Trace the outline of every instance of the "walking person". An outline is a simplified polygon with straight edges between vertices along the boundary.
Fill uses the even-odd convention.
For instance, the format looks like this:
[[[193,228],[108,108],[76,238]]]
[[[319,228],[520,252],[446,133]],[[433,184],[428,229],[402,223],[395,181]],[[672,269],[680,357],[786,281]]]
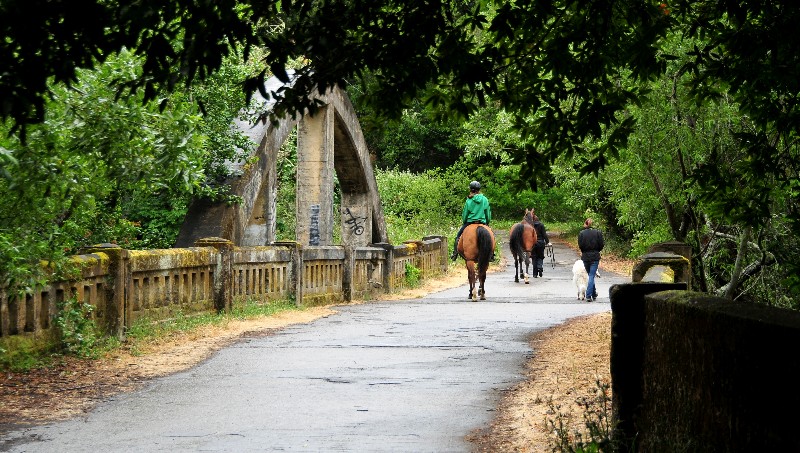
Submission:
[[[533,226],[537,235],[537,241],[534,247],[534,254],[535,258],[534,265],[534,278],[543,277],[543,266],[545,255],[545,247],[549,242],[549,238],[547,235],[545,226],[538,217],[534,213],[533,218]]]
[[[485,225],[489,225],[491,218],[491,210],[489,200],[481,192],[481,184],[477,181],[472,181],[469,185],[470,192],[464,204],[462,211],[462,225],[455,238],[454,249],[450,259],[455,260],[458,258],[458,241],[464,230],[469,224],[478,223]]]
[[[592,227],[594,221],[590,218],[587,218],[584,223],[582,231],[578,234],[578,246],[581,252],[581,259],[588,274],[588,282],[586,292],[586,301],[591,302],[597,299],[597,293],[595,285],[595,278],[601,257],[601,251],[604,246],[604,239],[601,231]]]

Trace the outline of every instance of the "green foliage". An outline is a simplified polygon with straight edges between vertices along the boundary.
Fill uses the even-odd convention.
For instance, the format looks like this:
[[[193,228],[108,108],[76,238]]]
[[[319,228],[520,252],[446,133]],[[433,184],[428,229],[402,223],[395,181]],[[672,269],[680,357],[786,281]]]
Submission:
[[[0,370],[5,371],[22,372],[41,367],[46,366],[51,362],[50,357],[53,351],[57,350],[57,346],[51,342],[47,341],[43,341],[25,336],[12,336],[0,339]]]
[[[452,238],[461,225],[461,214],[468,191],[468,183],[474,179],[481,181],[484,193],[490,201],[493,215],[492,226],[496,227],[504,220],[517,221],[521,219],[526,207],[534,207],[546,225],[549,221],[567,221],[579,217],[566,202],[563,192],[558,187],[535,193],[529,189],[519,190],[513,181],[518,175],[518,167],[511,165],[496,167],[476,165],[474,158],[464,157],[453,166],[439,170],[432,170],[417,174],[395,170],[376,170],[376,178],[386,219],[389,236],[392,241],[415,239],[430,235],[440,235]]]
[[[51,254],[41,241],[36,240],[23,233],[21,226],[10,229],[0,230],[0,286],[23,291],[36,286],[44,280],[45,276],[42,267],[37,265],[40,258],[49,256],[58,259],[60,258]],[[57,254],[58,250],[52,251]]]
[[[421,278],[421,270],[413,265],[407,262],[405,265],[405,271],[404,275],[405,281],[406,286],[412,288],[416,287],[419,285]]]
[[[282,300],[265,303],[250,300],[235,304],[230,313],[205,313],[189,315],[180,312],[170,319],[158,321],[139,319],[126,333],[125,343],[121,343],[116,338],[105,336],[92,318],[93,309],[91,305],[79,302],[73,297],[63,302],[60,306],[55,322],[58,332],[57,337],[50,341],[44,341],[23,336],[16,336],[0,339],[0,370],[23,371],[45,366],[51,362],[54,355],[65,354],[94,359],[114,349],[125,347],[136,355],[145,344],[179,333],[189,332],[201,326],[208,325],[224,326],[233,320],[246,320],[273,315],[287,310],[300,310],[291,300]]]
[[[42,283],[46,277],[39,266],[40,259],[56,266],[83,247],[108,241],[129,249],[168,248],[174,243],[191,197],[226,198],[220,182],[229,174],[224,162],[237,159],[252,146],[246,138],[230,127],[231,121],[242,109],[243,103],[236,84],[253,70],[245,63],[226,60],[218,74],[195,86],[193,92],[175,93],[159,102],[144,103],[141,95],[117,97],[109,82],[113,80],[123,83],[141,75],[141,60],[126,51],[108,58],[93,71],[78,71],[76,81],[70,89],[54,83],[44,122],[28,127],[25,143],[10,133],[11,124],[0,125],[5,132],[0,140],[0,262],[0,284],[14,291],[22,291]],[[195,100],[202,101],[209,116],[200,116]]]
[[[277,178],[278,184],[276,202],[276,240],[296,240],[296,181],[297,159],[297,143],[296,130],[294,130],[281,147],[279,151],[277,162]]]
[[[784,299],[780,295],[791,287],[792,264],[798,257],[791,247],[777,246],[791,238],[785,213],[796,209],[791,197],[771,175],[747,167],[757,162],[745,136],[753,124],[740,114],[740,108],[731,96],[720,96],[697,103],[689,89],[692,75],[682,72],[688,60],[687,53],[700,42],[681,36],[671,36],[664,43],[664,48],[681,57],[667,66],[668,76],[650,83],[652,91],[640,104],[631,108],[628,113],[636,119],[638,127],[629,137],[628,146],[597,175],[583,175],[575,169],[581,166],[580,159],[561,159],[554,171],[571,204],[578,209],[591,211],[601,218],[609,240],[630,240],[630,256],[638,257],[654,243],[673,239],[691,244],[694,249],[695,289],[712,292],[724,287],[732,279],[738,251],[745,250],[744,281],[736,292],[736,297],[771,304]],[[748,225],[762,225],[755,229],[760,240],[742,249],[737,242]],[[791,165],[775,164],[791,173],[795,172]],[[762,285],[767,282],[778,287],[768,289]]]
[[[415,109],[408,109],[397,120],[372,127],[371,132],[367,137],[370,143],[372,152],[377,156],[376,167],[390,169],[419,173],[429,170],[448,167],[456,161],[461,153],[455,138],[458,128],[456,122],[433,120],[430,115],[423,112],[419,103],[415,103]]]
[[[264,316],[268,316],[285,311],[300,309],[292,301],[286,300],[273,301],[268,303],[262,303],[252,300],[248,300],[243,303],[234,305],[230,313],[214,313],[208,312],[188,315],[182,312],[178,312],[172,317],[168,319],[155,321],[150,319],[142,318],[136,321],[126,332],[125,347],[126,345],[135,355],[143,345],[153,340],[191,331],[205,325],[224,326],[234,320],[244,320],[253,319]]]
[[[229,130],[230,120],[244,105],[237,101],[242,85],[249,97],[270,72],[288,82],[287,67],[296,68],[292,86],[265,94],[277,101],[276,116],[318,108],[307,95],[359,76],[359,112],[369,112],[369,124],[382,124],[383,116],[399,118],[394,129],[377,127],[372,149],[386,168],[421,170],[448,164],[463,149],[463,159],[436,174],[450,194],[436,197],[441,213],[436,219],[422,207],[407,203],[387,218],[397,226],[418,215],[432,225],[457,221],[468,180],[481,180],[497,218],[515,218],[531,204],[544,220],[566,220],[587,209],[599,214],[613,237],[634,240],[636,251],[662,236],[666,224],[672,237],[695,245],[700,289],[713,291],[735,272],[726,263],[736,248],[730,239],[753,227],[754,244],[741,247],[750,263],[744,281],[771,267],[784,287],[800,294],[799,257],[780,248],[785,230],[795,231],[800,218],[797,80],[799,76],[797,37],[800,6],[783,2],[721,2],[680,0],[673,5],[632,1],[479,2],[474,4],[409,0],[399,10],[395,2],[299,2],[267,6],[233,0],[200,8],[169,0],[159,7],[134,5],[119,15],[115,4],[90,4],[90,22],[41,0],[1,6],[0,12],[9,24],[0,43],[2,60],[17,62],[0,81],[5,138],[0,143],[0,239],[14,247],[0,266],[0,279],[25,287],[37,281],[37,259],[58,259],[84,245],[112,240],[142,247],[167,245],[190,196],[227,197],[218,188],[227,175],[226,164],[251,145]],[[229,57],[240,51],[244,61],[256,44],[265,46],[254,64],[235,65]],[[423,111],[468,121],[460,128],[432,120]],[[280,234],[292,231],[293,214],[278,217]],[[208,83],[183,92],[177,88],[199,79]],[[108,79],[129,91],[108,88]],[[196,102],[210,115],[201,119]]]
[[[447,176],[436,169],[418,174],[395,170],[376,170],[377,185],[380,194],[390,242],[399,243],[405,240],[417,240],[425,236],[434,235],[453,236],[460,225],[462,199],[450,189]]]
[[[630,244],[630,251],[628,255],[631,258],[638,258],[647,253],[650,246],[657,243],[674,240],[667,224],[662,224],[651,229],[641,230],[636,232],[633,239]]]
[[[454,206],[454,199],[444,181],[437,177],[437,172],[430,171],[419,174],[396,170],[376,170],[376,178],[385,215],[409,219],[426,219],[439,216],[443,206]]]
[[[543,221],[565,221],[575,218],[575,209],[568,204],[564,191],[557,187],[539,187],[539,191],[534,191],[521,177],[520,166],[512,164],[503,164],[498,160],[485,156],[481,158],[471,155],[462,158],[454,165],[442,172],[442,176],[458,199],[454,204],[459,219],[468,191],[468,183],[473,180],[478,180],[482,186],[482,193],[490,200],[493,219],[509,219],[518,220],[522,218],[526,208],[533,208]]]
[[[107,234],[100,237],[111,238],[110,242],[115,243],[124,248],[133,249],[149,249],[168,248],[172,247],[186,216],[188,201],[186,197],[173,198],[169,197],[161,197],[154,193],[154,196],[137,198],[137,203],[127,206],[124,215],[120,212],[118,223],[125,225],[130,225],[133,229],[129,235],[125,236],[117,234],[112,236]],[[104,241],[92,241],[96,243]],[[127,219],[137,219],[132,221]]]
[[[58,311],[54,321],[59,333],[60,348],[66,353],[82,357],[96,358],[99,353],[97,346],[101,343],[103,335],[94,321],[93,316],[94,307],[87,303],[82,303],[74,297],[65,300],[57,306]]]
[[[257,45],[264,45],[263,66],[250,73],[243,85],[247,96],[262,86],[268,71],[288,82],[287,67],[296,66],[292,85],[265,94],[276,100],[275,117],[319,108],[308,96],[363,74],[373,77],[361,97],[374,113],[395,118],[422,98],[427,109],[465,119],[488,105],[507,112],[519,136],[508,141],[505,132],[490,140],[507,146],[524,174],[544,180],[558,157],[576,160],[583,173],[596,173],[625,150],[640,118],[629,111],[647,98],[652,81],[668,72],[670,61],[681,60],[681,83],[689,87],[687,96],[696,104],[729,96],[750,126],[735,135],[748,156],[735,166],[740,178],[698,185],[697,196],[740,221],[762,226],[777,199],[765,189],[774,187],[784,194],[797,188],[798,66],[785,63],[796,61],[799,6],[783,1],[745,2],[679,1],[669,5],[628,0],[583,2],[438,2],[407,0],[400,9],[393,1],[351,2],[338,0],[267,4],[233,0],[199,6],[171,0],[155,8],[148,4],[129,5],[120,15],[116,3],[88,3],[90,21],[41,0],[34,0],[21,7],[15,3],[0,7],[9,24],[0,43],[2,60],[17,62],[1,80],[2,118],[14,120],[11,128],[44,121],[49,80],[75,85],[79,78],[75,70],[102,63],[126,46],[146,61],[137,77],[119,79],[118,84],[146,103],[189,83],[223,70],[225,58],[241,50],[244,57]],[[787,197],[787,218],[796,221],[800,216],[796,194]],[[697,171],[705,183],[720,175],[711,161]],[[668,39],[679,32],[690,45],[678,49]],[[391,142],[401,155],[410,156],[400,142]],[[506,153],[503,147],[484,151],[495,156]],[[492,122],[478,121],[485,132]],[[450,148],[425,145],[427,151]],[[730,183],[745,180],[744,189]],[[418,132],[419,121],[407,130]]]
[[[119,93],[121,98],[138,97],[147,102],[161,102],[160,96],[198,78],[202,79],[222,65],[223,58],[237,51],[229,43],[250,44],[254,42],[256,30],[251,26],[259,21],[259,14],[275,14],[276,8],[250,8],[238,1],[223,0],[202,8],[180,0],[163,2],[157,8],[148,4],[126,4],[124,8],[117,2],[85,2],[78,14],[77,9],[43,0],[35,0],[25,3],[1,3],[0,11],[5,23],[0,41],[0,59],[15,62],[0,83],[0,98],[5,99],[1,119],[13,118],[18,126],[41,122],[49,93],[49,82],[53,80],[69,85],[75,85],[79,78],[77,70],[101,64],[124,48],[132,49],[146,61],[141,78],[116,80],[117,85],[130,89]]]

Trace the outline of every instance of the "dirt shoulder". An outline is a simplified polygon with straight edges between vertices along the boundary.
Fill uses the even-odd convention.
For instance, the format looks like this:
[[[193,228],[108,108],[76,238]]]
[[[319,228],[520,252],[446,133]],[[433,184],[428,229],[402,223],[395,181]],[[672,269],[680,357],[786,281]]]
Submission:
[[[528,340],[534,354],[526,365],[524,380],[504,394],[495,418],[488,428],[472,434],[470,439],[477,451],[494,453],[511,452],[519,453],[552,451],[561,442],[572,442],[580,435],[585,441],[589,438],[584,417],[588,414],[592,421],[599,416],[609,415],[610,389],[610,367],[611,313],[607,312],[572,319],[565,323],[534,334]],[[630,276],[635,261],[604,254],[600,267],[601,272]],[[550,241],[558,241],[577,251],[576,245],[553,234]],[[561,438],[556,432],[556,428],[565,434]]]
[[[188,334],[177,334],[151,345],[134,355],[124,349],[97,360],[90,360],[64,357],[52,366],[25,373],[0,373],[0,434],[19,427],[70,418],[89,411],[98,403],[116,394],[137,389],[153,378],[185,370],[201,362],[217,351],[245,336],[267,335],[273,331],[294,324],[310,322],[336,313],[332,307],[315,307],[252,320],[232,321],[223,326],[204,327]],[[480,451],[541,451],[547,441],[545,417],[553,415],[547,402],[552,401],[565,409],[581,395],[590,395],[596,390],[595,379],[607,379],[610,336],[610,314],[605,313],[572,320],[564,324],[533,335],[530,340],[534,355],[526,366],[526,380],[505,395],[492,426],[483,432],[474,434],[470,439]],[[402,293],[387,295],[383,300],[397,300],[417,298],[429,293],[462,285],[466,282],[463,267],[452,267],[443,278],[427,282],[417,288]],[[607,271],[626,271],[605,258],[600,266]],[[505,270],[505,262],[489,269],[496,272]]]

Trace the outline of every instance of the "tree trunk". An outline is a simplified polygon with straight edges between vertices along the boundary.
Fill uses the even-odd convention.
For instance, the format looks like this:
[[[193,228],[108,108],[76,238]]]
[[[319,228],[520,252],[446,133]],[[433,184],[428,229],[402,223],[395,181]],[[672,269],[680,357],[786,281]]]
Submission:
[[[722,287],[718,292],[724,297],[729,299],[733,299],[741,278],[744,265],[744,258],[746,253],[752,230],[751,226],[746,226],[740,237],[740,241],[734,268],[729,283]]]

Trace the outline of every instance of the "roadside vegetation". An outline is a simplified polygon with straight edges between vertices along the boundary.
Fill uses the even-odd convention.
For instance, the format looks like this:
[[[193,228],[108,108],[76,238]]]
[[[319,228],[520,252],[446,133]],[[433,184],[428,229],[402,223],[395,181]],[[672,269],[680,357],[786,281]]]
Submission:
[[[795,61],[798,8],[775,1],[749,5],[678,1],[675,5],[628,2],[559,2],[540,10],[537,2],[418,3],[398,11],[392,2],[376,2],[362,12],[345,2],[337,7],[253,8],[246,1],[229,4],[231,15],[197,8],[129,9],[124,17],[108,13],[116,3],[98,4],[97,23],[76,25],[56,7],[34,15],[3,9],[14,25],[45,34],[40,43],[67,42],[70,52],[46,52],[15,38],[13,26],[0,48],[10,65],[0,84],[4,105],[0,113],[0,281],[6,298],[22,294],[59,274],[70,256],[91,244],[111,242],[130,249],[167,248],[173,244],[190,201],[205,198],[240,203],[225,190],[231,161],[247,163],[252,144],[229,126],[238,115],[254,121],[262,112],[247,113],[249,95],[271,74],[285,79],[290,68],[298,75],[293,88],[273,94],[281,114],[308,108],[301,90],[341,82],[352,96],[374,161],[390,238],[395,243],[432,234],[454,238],[469,181],[480,180],[492,205],[495,226],[518,220],[526,208],[533,208],[550,229],[572,234],[583,218],[592,216],[616,251],[635,259],[656,242],[675,240],[692,245],[693,289],[741,301],[793,309],[800,308],[798,108],[795,68],[778,60]],[[285,240],[294,236],[294,139],[288,140],[279,159],[278,236]],[[79,355],[92,336],[82,333],[85,307],[74,307],[61,329],[71,334],[59,341],[59,348]],[[214,21],[213,36],[191,24]],[[193,45],[200,29],[208,49]],[[160,20],[133,20],[157,13]],[[8,344],[0,352],[8,363]]]
[[[188,335],[202,327],[214,327],[223,328],[233,321],[251,320],[275,315],[282,312],[300,310],[292,301],[280,300],[264,303],[248,302],[234,307],[230,312],[206,313],[188,315],[178,312],[173,317],[155,322],[145,319],[139,320],[127,330],[124,340],[106,336],[90,317],[92,307],[87,304],[81,304],[72,299],[65,303],[55,321],[57,328],[54,337],[47,342],[34,342],[24,336],[12,337],[7,341],[0,343],[0,371],[25,372],[38,368],[47,367],[59,361],[62,357],[71,356],[83,359],[99,359],[118,350],[124,350],[135,356],[155,345],[166,341],[175,336]]]

